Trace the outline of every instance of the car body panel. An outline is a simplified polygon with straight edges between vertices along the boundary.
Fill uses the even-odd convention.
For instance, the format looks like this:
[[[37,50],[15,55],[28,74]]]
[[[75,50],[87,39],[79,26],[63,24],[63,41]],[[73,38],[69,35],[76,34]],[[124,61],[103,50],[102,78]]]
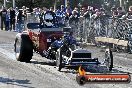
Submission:
[[[42,51],[47,51],[47,50],[52,42],[55,41],[56,38],[62,38],[63,34],[63,32],[62,28],[41,28],[43,29],[37,28],[39,29],[27,29],[27,31],[31,40],[32,40],[35,50],[36,51],[42,53],[44,52]]]

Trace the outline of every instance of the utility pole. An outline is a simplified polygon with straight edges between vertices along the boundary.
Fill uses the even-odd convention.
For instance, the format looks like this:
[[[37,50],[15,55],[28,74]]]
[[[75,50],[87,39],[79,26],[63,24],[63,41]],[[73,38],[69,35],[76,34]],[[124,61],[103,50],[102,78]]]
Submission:
[[[11,1],[13,2],[13,8],[15,8],[15,0]]]
[[[124,0],[120,0],[120,8],[121,6],[124,11],[125,9],[124,4]]]
[[[6,0],[4,0],[4,7],[6,7]]]
[[[68,1],[66,0],[65,1],[65,9],[67,6]]]
[[[54,12],[56,10],[57,0],[55,0],[54,7]]]
[[[124,6],[123,5],[123,1],[121,0],[120,1],[120,7]]]

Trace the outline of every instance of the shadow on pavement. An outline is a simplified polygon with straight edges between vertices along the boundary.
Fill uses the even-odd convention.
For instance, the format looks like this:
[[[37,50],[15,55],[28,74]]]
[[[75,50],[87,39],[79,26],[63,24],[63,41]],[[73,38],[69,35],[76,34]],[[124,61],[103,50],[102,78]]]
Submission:
[[[98,65],[90,65],[86,67],[85,66],[85,71],[91,73],[127,73],[129,72],[119,70],[115,68],[112,69],[114,70],[110,71],[108,70],[106,66],[102,65],[96,66]],[[61,72],[68,73],[76,74],[78,69],[78,67],[63,67],[66,69],[62,69]],[[56,66],[56,63],[53,61],[43,62],[35,61],[31,61],[31,63],[36,64],[45,65],[52,66]]]
[[[129,72],[119,70],[115,68],[114,67],[112,71],[109,71],[106,66],[86,66],[88,67],[84,67],[85,71],[89,73],[127,73]],[[61,72],[67,73],[71,73],[76,74],[77,73],[77,69],[71,69],[63,70],[63,68]],[[131,74],[131,73],[130,72],[130,74]]]
[[[56,66],[56,63],[52,61],[44,62],[35,61],[31,61],[30,63],[43,65]]]
[[[18,86],[22,87],[31,88],[36,88],[34,87],[30,87],[23,84],[31,84],[29,80],[22,80],[12,79],[8,78],[0,77],[0,83],[9,84]]]

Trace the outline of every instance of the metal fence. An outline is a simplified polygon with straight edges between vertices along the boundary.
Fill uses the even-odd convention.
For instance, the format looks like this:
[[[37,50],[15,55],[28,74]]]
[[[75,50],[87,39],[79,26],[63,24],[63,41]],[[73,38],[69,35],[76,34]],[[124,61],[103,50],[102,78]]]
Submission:
[[[128,41],[128,45],[131,46],[132,46],[132,19],[131,19],[115,18],[103,16],[99,17],[95,19],[91,18],[92,19],[88,18],[80,17],[78,22],[73,21],[72,23],[69,23],[72,28],[73,28],[75,37],[79,39],[83,42],[93,43],[96,44],[96,42],[95,38],[98,37],[103,37],[116,39],[121,40]]]
[[[127,40],[131,40],[131,36],[130,35],[132,31],[132,19],[126,19],[116,18],[100,17],[95,19],[85,18],[84,17],[80,17],[78,22],[74,21],[73,21],[70,23],[69,23],[72,28],[74,31],[76,37],[81,39],[86,42],[90,42],[94,41],[95,37],[106,37],[118,39]]]

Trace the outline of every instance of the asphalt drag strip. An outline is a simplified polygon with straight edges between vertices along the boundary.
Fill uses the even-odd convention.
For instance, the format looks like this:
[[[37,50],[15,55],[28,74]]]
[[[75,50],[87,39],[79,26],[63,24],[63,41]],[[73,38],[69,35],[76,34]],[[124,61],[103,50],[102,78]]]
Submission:
[[[33,60],[32,58],[31,63],[27,63],[16,61],[15,56],[15,54],[13,50],[14,48],[13,44],[15,35],[17,33],[3,32],[0,31],[0,74],[0,88],[63,88],[61,87],[66,88],[130,88],[132,87],[132,83],[126,84],[113,84],[115,83],[109,84],[104,84],[106,83],[98,84],[87,84],[83,86],[78,85],[76,81],[76,71],[72,69],[69,69],[63,68],[61,72],[57,71],[57,69],[55,65],[55,62],[42,57],[38,54],[34,53]],[[131,70],[132,64],[131,65],[132,60],[130,59],[131,57],[131,55],[127,55],[123,53],[114,53],[114,68],[112,72],[114,73],[119,72],[127,72],[132,73],[132,68]],[[92,50],[93,57],[98,57],[99,59],[99,61],[103,61],[103,58],[104,52],[100,52],[101,49],[99,48],[88,46],[88,48],[91,52]],[[102,72],[107,72],[107,70],[105,66],[103,65],[101,65],[97,67],[95,66],[91,66],[87,67],[89,72],[94,73]]]

